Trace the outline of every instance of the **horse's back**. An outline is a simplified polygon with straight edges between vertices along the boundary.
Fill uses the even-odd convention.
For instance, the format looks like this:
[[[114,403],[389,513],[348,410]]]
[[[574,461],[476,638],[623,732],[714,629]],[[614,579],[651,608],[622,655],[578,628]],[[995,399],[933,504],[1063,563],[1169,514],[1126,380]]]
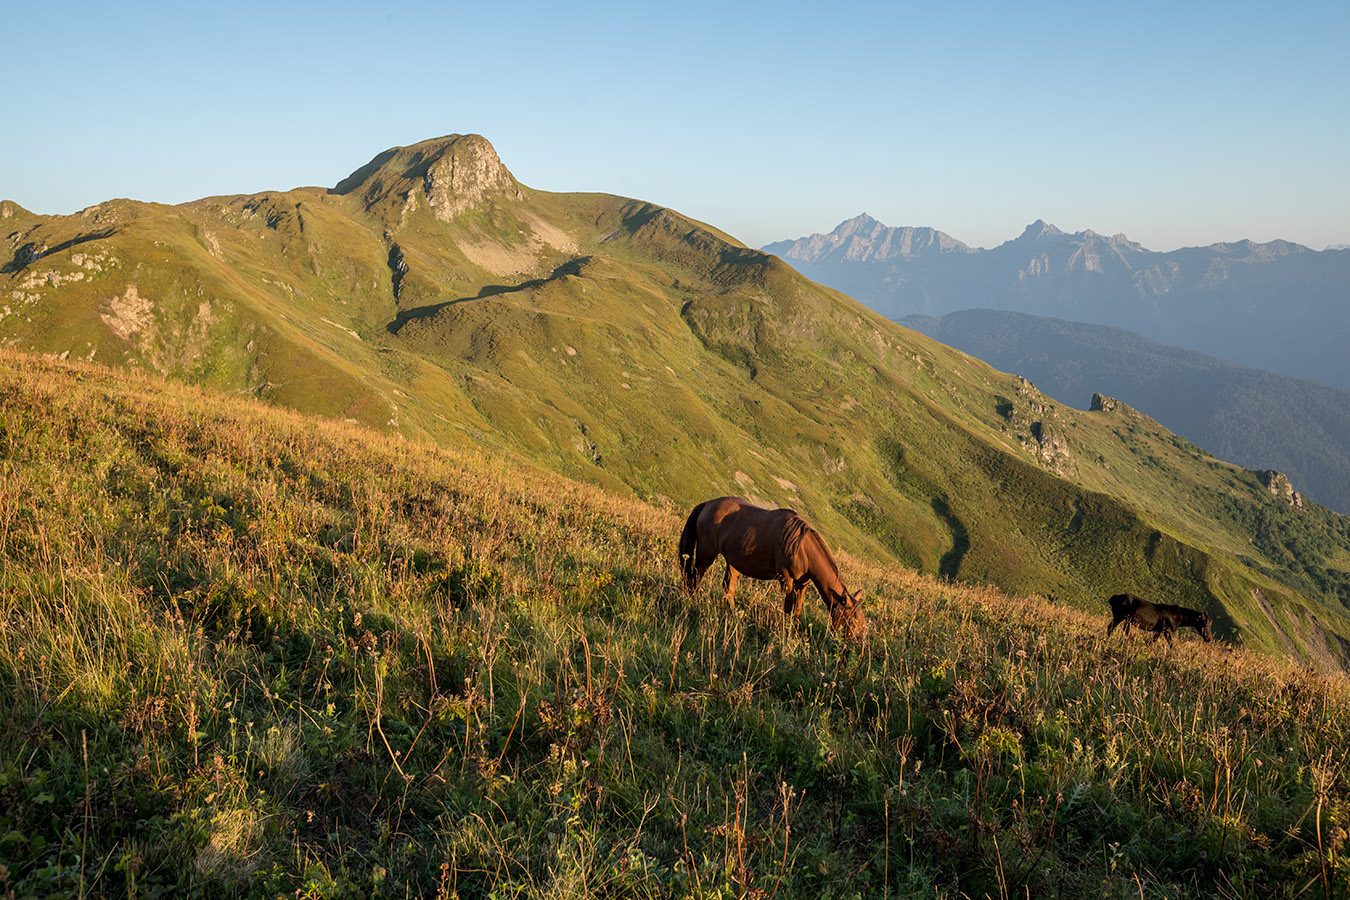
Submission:
[[[1122,593],[1110,597],[1108,601],[1113,611],[1127,611],[1136,607],[1142,602],[1141,599],[1129,593]]]
[[[791,509],[768,509],[754,505],[743,497],[722,497],[706,502],[699,518],[700,541],[710,541],[735,569],[753,578],[776,578],[784,567],[785,539],[792,530],[791,523],[801,518]]]
[[[757,506],[742,497],[728,496],[705,502],[699,517],[700,529],[721,529],[729,532],[749,530],[764,532],[771,530],[782,531],[787,517],[797,515],[792,510],[780,509],[769,509]]]
[[[745,515],[747,511],[764,511],[744,498],[736,496],[726,496],[707,501],[702,504],[703,509],[700,515],[700,520],[709,524],[715,524],[731,516]]]

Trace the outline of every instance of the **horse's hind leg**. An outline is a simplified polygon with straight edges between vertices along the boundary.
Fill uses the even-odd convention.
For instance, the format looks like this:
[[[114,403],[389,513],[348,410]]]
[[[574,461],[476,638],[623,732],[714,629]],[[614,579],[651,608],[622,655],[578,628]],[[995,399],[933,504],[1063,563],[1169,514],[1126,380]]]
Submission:
[[[728,605],[734,605],[734,595],[739,574],[728,562],[724,578],[724,590],[725,600]]]

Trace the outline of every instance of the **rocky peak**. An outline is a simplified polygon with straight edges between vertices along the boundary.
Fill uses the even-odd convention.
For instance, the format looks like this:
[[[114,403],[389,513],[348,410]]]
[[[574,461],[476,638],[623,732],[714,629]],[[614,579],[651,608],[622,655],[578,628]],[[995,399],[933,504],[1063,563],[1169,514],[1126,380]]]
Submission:
[[[859,233],[871,233],[880,228],[885,228],[883,224],[864,212],[853,218],[843,221],[833,230],[832,234],[843,237]]]
[[[333,193],[359,195],[370,212],[385,211],[402,217],[424,201],[438,220],[448,222],[463,213],[495,198],[522,199],[520,185],[501,162],[493,146],[479,134],[448,136],[385,151],[334,187]]]
[[[1064,237],[1064,233],[1055,226],[1039,218],[1034,222],[1029,224],[1017,240],[1022,241],[1035,241],[1050,238],[1057,238]]]
[[[457,215],[474,207],[484,199],[494,194],[506,194],[520,200],[521,192],[513,177],[500,160],[495,150],[487,140],[477,135],[470,135],[449,144],[429,162],[423,180],[423,187],[428,201],[439,220],[449,221]]]
[[[898,257],[915,258],[952,252],[974,252],[965,244],[938,230],[927,227],[889,227],[867,214],[863,213],[841,223],[828,234],[817,233],[808,237],[766,245],[763,250],[798,262],[817,262],[827,258],[852,262],[882,261]]]

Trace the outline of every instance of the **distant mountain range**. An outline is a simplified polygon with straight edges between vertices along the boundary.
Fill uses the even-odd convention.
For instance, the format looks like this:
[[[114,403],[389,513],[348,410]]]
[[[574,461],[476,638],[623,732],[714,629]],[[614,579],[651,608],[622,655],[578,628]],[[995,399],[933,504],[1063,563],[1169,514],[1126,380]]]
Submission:
[[[1281,470],[1309,497],[1344,514],[1350,514],[1350,392],[1262,370],[1238,366],[1201,353],[1159,343],[1121,329],[1003,311],[976,309],[948,314],[941,318],[910,316],[900,322],[985,361],[999,369],[1020,374],[1060,401],[1086,410],[1096,391],[1123,400],[1223,459],[1251,468]]]
[[[864,214],[839,224],[832,232],[767,245],[764,250],[782,257],[808,277],[849,294],[888,317],[939,316],[970,308],[1002,309],[1125,328],[1162,342],[1198,350],[1221,358],[1343,388],[1350,388],[1350,280],[1350,249],[1316,251],[1287,241],[1219,243],[1167,252],[1153,252],[1121,235],[1107,236],[1088,230],[1070,234],[1038,219],[1018,237],[991,249],[973,248],[934,228],[891,228]]]

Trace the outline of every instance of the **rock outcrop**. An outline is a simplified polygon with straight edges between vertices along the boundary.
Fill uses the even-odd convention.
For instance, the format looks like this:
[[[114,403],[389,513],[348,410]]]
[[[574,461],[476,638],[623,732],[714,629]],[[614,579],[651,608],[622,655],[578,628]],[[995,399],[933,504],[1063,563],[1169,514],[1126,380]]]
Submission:
[[[1094,393],[1091,400],[1089,411],[1096,412],[1112,412],[1116,410],[1118,406],[1118,401],[1100,393]]]
[[[1053,402],[1026,379],[1018,377],[1015,400],[1001,400],[998,410],[1005,420],[1003,432],[1013,435],[1043,468],[1063,476],[1077,470],[1077,465],[1064,433],[1064,423]]]
[[[1304,503],[1302,495],[1294,489],[1288,477],[1283,473],[1273,470],[1261,470],[1254,472],[1270,493],[1288,503],[1295,508],[1302,510]]]
[[[514,179],[501,161],[490,143],[479,135],[469,135],[450,143],[429,164],[423,179],[424,190],[429,205],[438,219],[448,222],[458,215],[475,207],[486,198],[496,194],[504,194],[520,200],[521,192]]]

